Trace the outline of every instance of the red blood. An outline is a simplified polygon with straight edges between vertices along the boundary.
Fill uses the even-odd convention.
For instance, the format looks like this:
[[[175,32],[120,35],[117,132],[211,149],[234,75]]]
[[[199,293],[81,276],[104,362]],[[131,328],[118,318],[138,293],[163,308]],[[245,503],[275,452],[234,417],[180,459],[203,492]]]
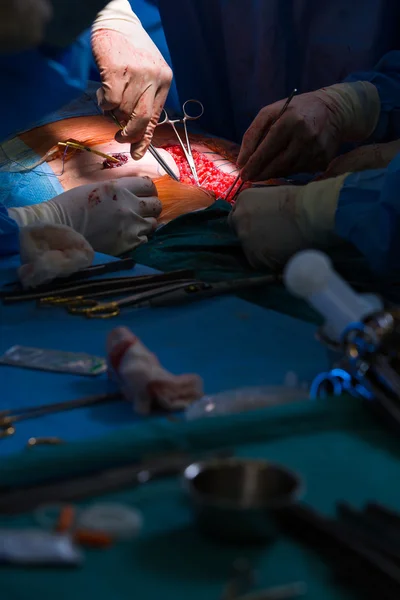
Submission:
[[[224,173],[218,169],[215,165],[206,155],[192,149],[193,157],[195,164],[201,187],[206,189],[215,193],[217,198],[225,198],[230,187],[234,182],[237,176]],[[169,145],[164,147],[171,155],[174,159],[180,171],[180,181],[190,185],[196,185],[188,164],[181,147],[178,145]],[[235,192],[242,183],[240,179],[236,185],[229,194],[228,201],[232,203]],[[242,189],[246,189],[251,184],[245,184]]]
[[[98,189],[96,187],[88,196],[88,203],[90,207],[92,207],[100,203],[101,201],[98,193]]]
[[[114,200],[112,201],[117,201],[117,197],[115,193],[112,198]]]
[[[111,169],[119,167],[127,163],[128,159],[128,156],[124,154],[118,153],[114,153],[116,154],[111,154],[111,156],[119,161],[118,163],[116,162],[110,161],[109,159],[105,159],[103,162],[103,169]]]
[[[129,349],[136,342],[136,338],[132,339],[129,338],[121,341],[114,346],[109,353],[108,358],[109,363],[114,370],[118,372],[119,367],[122,360],[125,354]]]

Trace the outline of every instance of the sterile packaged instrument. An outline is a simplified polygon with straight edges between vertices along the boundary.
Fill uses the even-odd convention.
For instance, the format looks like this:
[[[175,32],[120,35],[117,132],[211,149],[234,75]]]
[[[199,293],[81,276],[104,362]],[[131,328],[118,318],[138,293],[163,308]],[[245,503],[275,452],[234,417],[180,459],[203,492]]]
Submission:
[[[346,392],[362,399],[368,400],[371,407],[376,408],[393,424],[400,425],[400,309],[394,306],[386,306],[379,297],[356,293],[334,270],[328,257],[317,251],[306,251],[298,254],[288,263],[284,277],[286,285],[293,293],[304,298],[325,317],[326,321],[319,335],[322,342],[337,353],[338,358],[335,368],[326,373],[322,373],[314,380],[309,395],[316,397],[323,395],[340,395]]]
[[[83,560],[83,556],[79,549],[76,547],[69,536],[52,533],[44,530],[31,528],[32,529],[0,529],[0,564],[6,564],[26,566],[79,566]]]
[[[8,350],[4,355],[0,357],[0,364],[5,365],[31,369],[62,373],[67,373],[86,376],[97,376],[107,371],[106,359],[84,353],[67,352],[63,351],[38,348],[15,345]]]
[[[236,389],[226,391],[212,395],[205,396],[201,399],[188,407],[185,412],[185,416],[186,420],[192,420],[246,412],[308,399],[309,395],[307,384],[299,384],[297,377],[295,373],[287,373],[285,380],[284,385],[252,387]]]
[[[84,531],[97,532],[101,532],[109,535],[113,538],[124,539],[132,539],[138,535],[143,525],[143,517],[142,513],[128,505],[120,503],[107,503],[96,503],[92,504],[87,507],[82,507],[61,503],[50,505],[43,505],[38,507],[35,511],[35,517],[39,526],[46,530],[54,530],[65,533],[69,531],[79,529]],[[68,513],[68,518],[60,525],[63,514]],[[68,529],[64,529],[64,523],[68,524]]]

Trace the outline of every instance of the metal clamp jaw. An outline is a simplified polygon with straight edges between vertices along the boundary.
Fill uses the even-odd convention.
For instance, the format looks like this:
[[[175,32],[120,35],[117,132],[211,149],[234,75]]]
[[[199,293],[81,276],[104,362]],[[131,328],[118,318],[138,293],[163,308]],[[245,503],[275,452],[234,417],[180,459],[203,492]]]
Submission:
[[[347,327],[342,336],[340,343],[336,343],[326,338],[321,331],[319,335],[320,340],[331,348],[341,353],[341,358],[336,367],[328,373],[322,373],[314,381],[310,393],[314,397],[325,395],[339,395],[346,392],[358,397],[377,401],[384,410],[400,425],[400,311],[388,309],[369,316],[362,322],[352,324]]]

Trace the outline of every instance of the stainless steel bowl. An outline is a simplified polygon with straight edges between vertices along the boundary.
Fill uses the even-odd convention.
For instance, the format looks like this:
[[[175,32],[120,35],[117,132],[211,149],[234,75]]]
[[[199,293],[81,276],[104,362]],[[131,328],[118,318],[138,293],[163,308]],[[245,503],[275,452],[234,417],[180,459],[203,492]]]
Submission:
[[[217,459],[195,463],[187,467],[184,472],[185,486],[193,503],[199,525],[204,532],[231,541],[239,542],[262,541],[273,538],[277,531],[275,517],[278,511],[288,507],[299,499],[302,489],[301,479],[294,473],[281,466],[261,460],[233,459]]]

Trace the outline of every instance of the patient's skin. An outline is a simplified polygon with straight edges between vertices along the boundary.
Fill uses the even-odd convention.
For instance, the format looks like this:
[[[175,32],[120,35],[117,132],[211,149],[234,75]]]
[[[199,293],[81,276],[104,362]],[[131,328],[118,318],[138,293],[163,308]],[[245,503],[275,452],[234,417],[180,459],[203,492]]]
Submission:
[[[64,173],[58,178],[65,191],[88,183],[96,183],[117,178],[136,176],[146,176],[155,179],[165,175],[165,172],[148,151],[140,161],[134,161],[130,155],[130,144],[120,144],[114,140],[108,143],[95,146],[92,148],[107,154],[124,154],[129,158],[126,163],[112,169],[103,169],[104,158],[92,153],[84,151],[75,153],[69,160],[64,163]],[[167,151],[159,149],[160,154],[177,176],[179,176],[179,170],[173,159]],[[49,164],[56,175],[62,173],[62,158],[51,161]]]
[[[75,153],[69,160],[64,163],[64,172],[59,178],[61,184],[65,190],[89,183],[95,183],[117,178],[132,176],[147,176],[154,180],[166,174],[164,170],[148,151],[141,160],[135,161],[130,157],[130,144],[121,144],[113,140],[107,143],[98,145],[92,148],[107,154],[123,154],[128,157],[128,161],[120,166],[110,169],[103,169],[104,158],[92,153],[84,151]],[[217,154],[211,153],[207,147],[196,143],[191,146],[200,152],[207,152],[206,156],[223,172],[235,175],[238,173],[236,166]],[[169,152],[162,148],[158,148],[159,153],[175,174],[179,177],[179,169]],[[61,158],[48,162],[56,175],[61,174],[63,167]]]
[[[83,117],[73,117],[35,128],[20,135],[21,140],[37,154],[42,157],[60,141],[75,140],[83,143],[87,142],[91,148],[95,149],[107,154],[124,154],[128,159],[126,163],[113,169],[103,169],[104,158],[85,151],[74,152],[64,164],[61,158],[47,162],[59,179],[62,187],[66,190],[89,183],[95,183],[128,176],[147,176],[155,180],[164,175],[164,171],[149,152],[141,160],[135,161],[130,157],[130,144],[121,144],[115,141],[116,126],[112,119],[100,115]],[[163,125],[156,128],[153,139],[153,143],[175,174],[179,176],[179,168],[171,154],[162,148],[177,145],[178,141],[170,126]],[[220,171],[236,176],[238,171],[234,163],[229,161],[219,154],[211,151],[201,139],[191,139],[191,147],[206,156]],[[228,154],[234,155],[233,148],[234,144],[219,139],[221,146],[227,146]],[[184,131],[178,126],[181,136],[184,137]]]

